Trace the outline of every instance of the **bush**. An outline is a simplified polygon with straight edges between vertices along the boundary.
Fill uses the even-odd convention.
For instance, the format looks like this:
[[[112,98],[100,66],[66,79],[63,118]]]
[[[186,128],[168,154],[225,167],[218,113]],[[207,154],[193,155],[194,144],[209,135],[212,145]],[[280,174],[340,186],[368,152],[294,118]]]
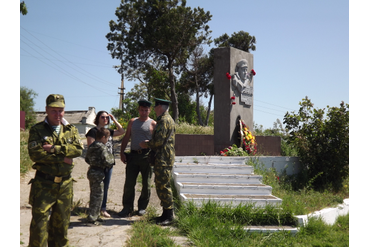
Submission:
[[[296,115],[293,111],[291,114],[287,113],[284,117],[284,123],[289,132],[289,137],[288,142],[293,144],[297,148],[302,168],[302,172],[300,175],[301,186],[305,186],[309,183],[314,189],[321,189],[330,188],[337,190],[341,188],[344,180],[348,177],[349,173],[349,105],[341,102],[340,107],[328,107],[328,112],[325,117],[325,109],[314,109],[310,100],[306,97],[300,104],[300,109]]]

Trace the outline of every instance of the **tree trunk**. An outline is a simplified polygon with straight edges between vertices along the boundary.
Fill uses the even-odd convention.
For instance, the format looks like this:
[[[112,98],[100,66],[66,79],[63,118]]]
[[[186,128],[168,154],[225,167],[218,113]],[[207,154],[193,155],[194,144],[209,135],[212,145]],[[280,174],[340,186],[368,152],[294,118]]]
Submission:
[[[198,121],[199,125],[204,126],[203,123],[203,122],[200,112],[200,104],[199,100],[200,101],[199,93],[200,89],[199,91],[199,86],[197,78],[197,76],[195,73],[195,78],[196,94],[196,110],[198,117]]]
[[[212,95],[211,93],[210,98],[208,105],[207,115],[205,123],[205,126],[208,126],[209,117],[210,113],[211,106],[213,97],[213,93]]]
[[[175,82],[173,74],[172,64],[170,62],[169,65],[169,77],[171,88],[171,98],[172,104],[173,118],[175,122],[177,122],[178,116],[178,101],[175,86]]]

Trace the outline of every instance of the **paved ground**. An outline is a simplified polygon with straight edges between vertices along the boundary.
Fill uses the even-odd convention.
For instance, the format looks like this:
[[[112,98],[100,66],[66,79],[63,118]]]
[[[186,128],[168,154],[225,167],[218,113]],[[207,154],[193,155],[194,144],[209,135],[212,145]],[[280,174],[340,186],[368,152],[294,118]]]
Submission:
[[[134,216],[129,218],[120,218],[116,215],[122,208],[122,200],[123,188],[125,177],[125,165],[119,160],[117,155],[116,165],[114,166],[108,196],[107,211],[111,214],[112,218],[106,219],[103,225],[99,226],[86,226],[82,216],[72,215],[68,234],[71,246],[77,247],[82,246],[94,247],[95,246],[107,246],[111,247],[120,246],[125,246],[129,236],[128,232],[131,223],[142,218],[138,216]],[[29,236],[29,227],[31,219],[31,208],[28,203],[28,199],[30,187],[28,184],[29,180],[34,177],[34,171],[31,171],[20,179],[20,236],[21,246],[28,246]],[[89,185],[87,177],[87,172],[88,166],[82,157],[74,159],[75,165],[72,175],[77,182],[74,183],[74,202],[81,201],[81,208],[88,208],[89,194]],[[155,208],[158,214],[162,213],[160,203],[153,185],[152,187],[152,192],[149,205]],[[135,209],[137,211],[137,200],[140,194],[140,189],[141,185],[137,184],[136,190]],[[177,238],[180,245],[185,240],[182,238]]]

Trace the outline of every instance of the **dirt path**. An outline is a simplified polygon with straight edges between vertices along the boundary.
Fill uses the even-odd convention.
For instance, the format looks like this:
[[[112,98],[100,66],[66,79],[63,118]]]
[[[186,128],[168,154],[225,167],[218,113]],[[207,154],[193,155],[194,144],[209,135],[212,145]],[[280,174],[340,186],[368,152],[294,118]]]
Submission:
[[[112,218],[106,219],[103,225],[90,227],[83,222],[83,217],[72,215],[68,234],[70,245],[75,247],[84,246],[107,246],[111,247],[120,246],[125,246],[129,236],[128,231],[132,222],[141,218],[138,216],[133,216],[129,218],[119,218],[117,213],[122,210],[122,201],[123,189],[125,178],[125,164],[116,155],[116,165],[114,166],[108,194],[107,211],[111,214]],[[20,236],[21,246],[28,246],[29,236],[29,227],[31,219],[31,208],[28,203],[28,199],[30,187],[28,184],[29,180],[34,177],[35,172],[33,170],[20,179]],[[90,191],[87,176],[87,172],[88,166],[82,157],[74,159],[75,165],[72,175],[77,182],[74,183],[74,202],[80,200],[82,208],[88,208],[89,196]],[[154,207],[159,215],[161,212],[160,202],[157,196],[154,186],[152,186],[151,197],[149,205]],[[137,183],[136,187],[135,210],[137,210],[137,200],[140,195],[140,191],[141,185]]]

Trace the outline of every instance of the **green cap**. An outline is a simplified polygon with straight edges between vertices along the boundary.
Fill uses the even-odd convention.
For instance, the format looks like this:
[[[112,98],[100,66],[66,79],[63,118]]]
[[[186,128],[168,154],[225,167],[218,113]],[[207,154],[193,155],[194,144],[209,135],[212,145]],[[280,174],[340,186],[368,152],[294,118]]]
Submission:
[[[172,101],[162,99],[154,98],[155,100],[155,106],[160,105],[168,105],[173,102],[170,102]]]
[[[144,99],[140,99],[138,102],[139,106],[150,107],[152,104],[153,103]]]
[[[58,107],[63,108],[65,107],[65,103],[63,95],[57,94],[51,94],[47,97],[46,101],[46,105],[50,107]]]

